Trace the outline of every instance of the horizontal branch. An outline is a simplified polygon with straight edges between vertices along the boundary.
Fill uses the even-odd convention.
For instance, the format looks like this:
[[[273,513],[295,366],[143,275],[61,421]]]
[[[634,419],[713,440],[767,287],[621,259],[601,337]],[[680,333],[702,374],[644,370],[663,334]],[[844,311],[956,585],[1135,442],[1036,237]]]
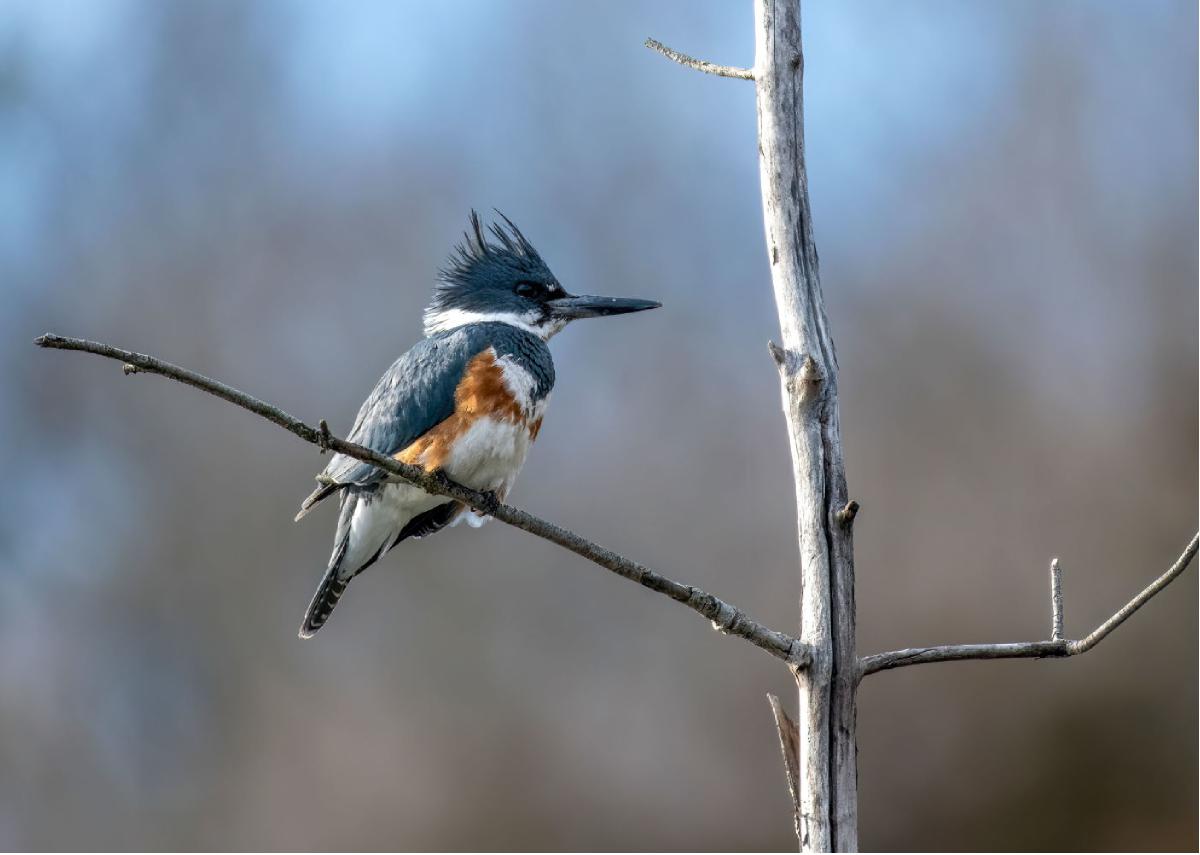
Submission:
[[[654,39],[649,38],[643,43],[648,47],[674,62],[701,72],[723,77],[747,80],[754,80],[754,70],[745,68],[719,65],[684,54],[674,50]]]
[[[272,405],[215,380],[156,358],[96,342],[47,334],[34,340],[39,347],[85,352],[121,361],[125,374],[152,373],[190,385],[265,418],[310,443],[371,464],[431,493],[459,500],[475,510],[565,548],[614,573],[683,604],[709,619],[717,631],[742,638],[795,667],[805,667],[811,657],[806,645],[794,637],[765,627],[736,607],[696,587],[677,582],[578,535],[513,506],[499,503],[489,494],[478,492],[448,479],[440,471],[432,473],[330,434],[323,421],[316,429]]]
[[[1193,538],[1173,565],[1111,617],[1081,640],[1057,640],[1017,643],[952,645],[905,649],[867,656],[859,660],[860,676],[900,667],[936,662],[978,659],[1068,657],[1089,651],[1185,570],[1195,556],[1200,545],[1200,533]],[[1052,564],[1053,633],[1061,632],[1062,610],[1061,583],[1057,559]]]
[[[906,666],[937,662],[977,659],[1032,658],[1060,657],[1069,655],[1066,641],[1042,641],[1036,642],[966,644],[904,649],[860,658],[860,673],[864,676],[881,671]]]

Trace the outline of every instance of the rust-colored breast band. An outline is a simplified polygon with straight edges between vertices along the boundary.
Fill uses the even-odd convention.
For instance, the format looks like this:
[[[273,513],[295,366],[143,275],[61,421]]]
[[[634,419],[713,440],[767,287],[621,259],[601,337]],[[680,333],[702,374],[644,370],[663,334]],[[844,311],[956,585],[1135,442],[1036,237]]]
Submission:
[[[393,456],[401,462],[423,466],[428,472],[444,467],[455,443],[481,417],[516,423],[526,422],[524,412],[505,382],[502,367],[497,363],[494,351],[490,347],[476,356],[469,362],[455,392],[455,412],[398,453]],[[534,439],[541,424],[540,419],[527,426]]]

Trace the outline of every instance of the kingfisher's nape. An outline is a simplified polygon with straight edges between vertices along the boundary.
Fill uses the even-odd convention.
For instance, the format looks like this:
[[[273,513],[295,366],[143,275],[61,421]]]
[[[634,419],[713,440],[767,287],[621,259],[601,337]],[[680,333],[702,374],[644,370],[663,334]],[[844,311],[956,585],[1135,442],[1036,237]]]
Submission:
[[[506,497],[540,429],[556,375],[547,341],[572,320],[629,313],[659,307],[659,303],[644,299],[571,295],[565,291],[532,245],[507,217],[490,227],[491,241],[473,210],[469,230],[442,273],[425,316],[425,338],[398,359],[384,374],[360,409],[348,440],[431,472],[438,471],[474,490]],[[463,520],[474,526],[486,521],[459,502],[428,493],[369,464],[338,454],[317,478],[319,487],[303,501],[297,521],[325,498],[338,493],[340,509],[333,549],[324,575],[300,628],[301,637],[310,637],[322,627],[353,578],[406,538],[427,536]]]
[[[495,223],[488,228],[495,241],[490,241],[477,213],[470,213],[470,227],[463,242],[456,247],[447,266],[442,270],[430,304],[425,313],[425,334],[429,335],[471,323],[500,322],[519,327],[548,340],[572,320],[636,312],[659,307],[659,302],[634,298],[579,296],[568,294],[532,245],[512,222],[502,214],[503,225]]]

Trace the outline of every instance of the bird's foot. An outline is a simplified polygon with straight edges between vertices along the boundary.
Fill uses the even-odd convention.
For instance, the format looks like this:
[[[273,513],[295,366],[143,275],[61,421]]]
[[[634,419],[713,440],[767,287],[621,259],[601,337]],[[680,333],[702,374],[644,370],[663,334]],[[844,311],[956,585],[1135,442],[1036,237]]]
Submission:
[[[481,493],[482,500],[475,508],[478,513],[488,517],[493,516],[502,504],[501,500],[496,491],[485,491]]]
[[[449,490],[454,484],[442,469],[429,470],[425,473],[432,486],[443,490]]]

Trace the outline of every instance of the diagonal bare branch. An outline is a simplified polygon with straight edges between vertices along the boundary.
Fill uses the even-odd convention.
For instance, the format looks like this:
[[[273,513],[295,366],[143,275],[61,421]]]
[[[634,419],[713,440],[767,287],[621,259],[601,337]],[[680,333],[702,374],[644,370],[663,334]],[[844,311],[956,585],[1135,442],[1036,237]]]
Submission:
[[[1139,593],[1122,608],[1083,639],[1070,641],[1059,638],[1048,641],[1016,643],[954,645],[904,649],[864,657],[859,660],[861,676],[899,667],[936,662],[977,659],[1067,657],[1081,654],[1090,650],[1183,572],[1195,557],[1200,546],[1200,534],[1194,536],[1174,564],[1164,573]],[[1061,632],[1062,609],[1061,582],[1056,578],[1057,560],[1052,565],[1052,595],[1054,632]]]
[[[1081,640],[1068,642],[1068,655],[1076,655],[1090,650],[1183,572],[1195,556],[1200,545],[1200,533],[1193,538],[1180,556],[1170,568],[1106,621]]]
[[[649,38],[644,42],[645,46],[659,53],[665,57],[677,63],[701,72],[723,77],[747,80],[755,80],[753,69],[720,65],[692,57],[674,50],[654,39]]]
[[[580,536],[515,507],[496,502],[494,498],[452,481],[439,472],[432,473],[332,435],[323,420],[316,429],[274,406],[220,382],[147,355],[88,340],[63,337],[48,333],[34,340],[39,347],[86,352],[120,361],[125,374],[152,373],[190,385],[267,419],[323,450],[332,450],[376,466],[431,493],[460,500],[480,512],[567,549],[620,576],[681,603],[709,619],[717,631],[744,639],[797,668],[807,667],[811,658],[806,644],[793,637],[760,624],[738,608],[698,588],[677,582]]]

